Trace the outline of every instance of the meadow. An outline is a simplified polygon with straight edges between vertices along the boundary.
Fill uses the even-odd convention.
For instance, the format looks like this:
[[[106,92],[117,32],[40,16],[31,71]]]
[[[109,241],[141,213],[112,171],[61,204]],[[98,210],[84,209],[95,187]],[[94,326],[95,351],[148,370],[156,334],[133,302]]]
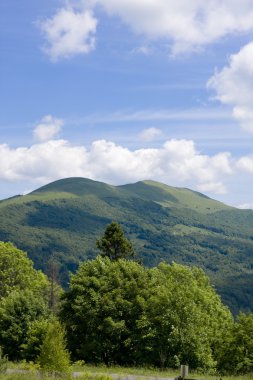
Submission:
[[[4,373],[0,374],[0,380],[33,380],[42,379],[47,380],[56,379],[54,380],[63,379],[70,380],[74,379],[85,380],[111,380],[115,379],[122,380],[159,380],[159,378],[165,380],[166,378],[170,379],[174,379],[179,376],[179,371],[167,369],[161,371],[155,368],[139,367],[127,367],[115,366],[107,367],[103,365],[96,366],[84,365],[77,363],[73,364],[71,368],[72,375],[63,374],[59,375],[55,374],[41,374],[37,372],[36,367],[32,368],[34,366],[24,363],[9,363],[11,371],[22,369],[28,371],[24,373]],[[204,380],[253,380],[253,375],[235,376],[225,376],[202,374],[194,372],[190,372],[188,377],[189,379]]]

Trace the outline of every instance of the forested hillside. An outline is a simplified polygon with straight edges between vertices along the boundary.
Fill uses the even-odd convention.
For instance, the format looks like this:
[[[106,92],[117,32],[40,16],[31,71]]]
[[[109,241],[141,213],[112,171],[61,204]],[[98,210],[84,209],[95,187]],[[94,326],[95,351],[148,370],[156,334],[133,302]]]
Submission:
[[[25,365],[34,371],[25,375],[36,374],[34,368],[41,370],[45,379],[48,373],[68,379],[70,371],[70,360],[80,367],[83,363],[128,366],[169,368],[178,369],[180,363],[187,363],[192,370],[219,375],[228,374],[252,374],[253,368],[252,356],[253,350],[252,330],[253,326],[253,314],[241,314],[235,319],[227,307],[222,304],[221,300],[202,269],[180,265],[162,263],[151,269],[131,260],[132,253],[131,244],[124,236],[122,229],[117,223],[111,223],[97,244],[101,254],[94,260],[89,260],[81,264],[75,275],[71,276],[69,289],[65,292],[54,282],[54,278],[34,269],[32,261],[28,259],[26,253],[16,248],[10,243],[0,243],[0,342],[0,373],[5,372],[8,364],[8,359]],[[84,379],[90,378],[86,372]]]
[[[68,271],[75,271],[79,262],[97,256],[96,240],[111,221],[116,221],[122,225],[126,234],[133,244],[138,256],[146,266],[151,267],[162,261],[180,263],[199,266],[208,274],[225,302],[233,311],[253,309],[253,211],[236,209],[213,200],[199,193],[186,189],[175,188],[151,181],[146,181],[117,187],[82,178],[70,178],[52,183],[24,196],[18,196],[0,202],[0,240],[14,242],[17,247],[27,251],[29,256],[34,262],[36,268],[46,270],[48,259],[53,256],[60,265],[60,275],[62,283],[66,285],[68,280]]]

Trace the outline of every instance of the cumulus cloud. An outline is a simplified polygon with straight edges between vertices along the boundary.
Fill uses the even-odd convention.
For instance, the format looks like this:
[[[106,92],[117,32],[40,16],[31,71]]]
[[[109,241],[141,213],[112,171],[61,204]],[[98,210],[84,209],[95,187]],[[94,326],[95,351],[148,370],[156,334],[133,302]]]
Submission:
[[[216,91],[216,97],[221,103],[233,106],[233,116],[240,124],[245,131],[253,133],[253,84],[252,80],[253,74],[253,41],[242,48],[238,53],[231,56],[227,67],[223,68],[220,72],[216,72],[212,78],[208,81],[208,87]]]
[[[140,137],[141,139],[146,142],[149,142],[157,138],[157,137],[161,136],[162,132],[160,129],[153,127],[145,129],[141,132]]]
[[[62,8],[53,17],[40,22],[38,24],[46,39],[46,46],[44,46],[44,52],[49,55],[52,61],[55,62],[62,58],[68,58],[80,54],[87,54],[95,48],[95,36],[97,25],[97,20],[94,16],[91,10],[76,11],[71,8]]]
[[[7,180],[32,180],[38,183],[45,183],[58,178],[73,176],[91,175],[90,171],[85,171],[86,163],[86,149],[83,147],[72,147],[67,141],[61,140],[52,140],[47,142],[36,144],[30,147],[20,147],[13,149],[5,144],[0,145],[0,178]]]
[[[208,0],[204,1],[196,0],[179,0],[175,2],[174,0],[114,0],[88,0],[89,5],[98,5],[103,8],[108,15],[114,15],[118,16],[138,34],[144,35],[152,40],[157,39],[169,39],[172,43],[172,52],[176,54],[183,51],[192,50],[218,40],[224,36],[233,33],[249,32],[253,30],[253,14],[252,1],[248,0]],[[82,3],[87,6],[87,0],[83,0]]]
[[[50,115],[46,115],[48,116],[43,117],[41,121],[38,125],[35,126],[33,133],[35,139],[42,142],[43,141],[47,141],[57,136],[61,129],[61,128],[64,124],[63,120],[61,119],[56,118]]]
[[[245,172],[249,173],[253,173],[253,156],[251,155],[247,156],[244,156],[240,158],[237,162],[237,168]]]
[[[151,0],[69,0],[73,7],[60,9],[55,16],[40,23],[40,27],[47,40],[46,52],[53,61],[75,55],[88,53],[95,48],[95,35],[98,20],[94,15],[98,8],[103,10],[108,16],[117,16],[137,34],[144,36],[145,40],[152,41],[160,40],[169,42],[172,55],[184,52],[197,50],[202,47],[217,41],[227,35],[239,33],[248,33],[253,31],[253,9],[251,0],[207,0],[203,1],[197,0]],[[145,46],[138,50],[144,54],[150,54],[150,49]]]
[[[178,186],[185,186],[214,193],[222,193],[226,191],[223,181],[224,177],[232,173],[230,162],[230,157],[228,153],[222,153],[212,156],[200,154],[191,140],[173,140],[168,140],[160,149],[145,149],[131,150],[109,141],[101,140],[94,141],[89,149],[83,146],[74,146],[64,140],[53,140],[28,147],[21,147],[13,149],[6,144],[0,145],[0,180],[7,180],[11,181],[26,180],[39,184],[44,184],[60,178],[78,176],[86,177],[115,184],[119,184],[147,179],[152,179]]]

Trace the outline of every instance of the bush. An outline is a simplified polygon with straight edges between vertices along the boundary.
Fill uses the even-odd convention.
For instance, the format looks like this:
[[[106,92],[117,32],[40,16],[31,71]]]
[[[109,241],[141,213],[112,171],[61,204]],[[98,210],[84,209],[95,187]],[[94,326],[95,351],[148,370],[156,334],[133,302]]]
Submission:
[[[62,326],[58,320],[54,320],[49,323],[48,330],[40,350],[40,354],[38,358],[38,361],[43,371],[55,373],[57,372],[64,373],[70,373],[70,358],[69,353],[66,348],[65,336],[65,332]]]
[[[8,363],[8,357],[5,355],[3,355],[2,349],[0,346],[0,373],[5,373],[7,369]]]

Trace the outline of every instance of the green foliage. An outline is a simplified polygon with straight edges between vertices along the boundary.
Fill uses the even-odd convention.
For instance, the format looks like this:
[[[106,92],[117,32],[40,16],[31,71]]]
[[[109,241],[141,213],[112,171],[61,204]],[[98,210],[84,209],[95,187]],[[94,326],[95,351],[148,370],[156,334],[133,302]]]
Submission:
[[[8,357],[5,355],[3,355],[3,351],[1,345],[0,348],[0,374],[3,373],[5,373],[7,369],[8,363]]]
[[[13,244],[0,242],[0,299],[9,295],[13,290],[22,291],[28,288],[34,292],[42,294],[48,285],[48,281],[45,275],[41,272],[34,269],[32,261],[28,258],[26,253],[16,248]]]
[[[51,375],[47,374],[48,375],[43,375],[43,379],[38,373],[30,372],[26,372],[28,373],[14,373],[2,375],[4,376],[3,378],[0,374],[0,380],[40,380],[41,378],[44,380],[60,380],[64,379],[69,380],[73,380],[77,379],[73,377],[58,375],[60,376],[54,375],[56,374]]]
[[[43,319],[39,318],[41,319],[36,319],[30,323],[27,329],[26,333],[26,337],[25,341],[22,345],[22,355],[26,360],[30,362],[30,361],[35,362],[40,353],[41,346],[45,338],[48,328],[50,321],[50,319],[43,318]]]
[[[27,256],[26,253],[19,250],[10,243],[4,243],[0,242],[0,346],[2,346],[4,351],[8,355],[10,359],[15,360],[19,359],[23,357],[23,346],[26,342],[27,338],[27,333],[30,327],[36,320],[40,320],[48,315],[48,305],[49,283],[46,276],[41,272],[34,269],[32,262]]]
[[[49,323],[47,331],[40,350],[40,354],[38,358],[38,362],[43,370],[47,372],[57,372],[68,373],[70,370],[70,357],[68,352],[66,348],[65,336],[65,332],[60,322],[55,319]]]
[[[228,309],[223,306],[219,297],[210,284],[209,280],[201,269],[195,268],[191,268],[180,265],[174,264],[170,266],[162,262],[158,267],[151,270],[152,274],[153,282],[152,288],[154,289],[152,296],[148,299],[146,316],[140,322],[145,329],[146,333],[146,344],[150,346],[150,351],[157,364],[173,367],[177,368],[180,363],[187,363],[192,368],[210,369],[216,366],[217,351],[223,342],[224,337],[224,333],[232,324],[232,318]]]
[[[1,299],[0,304],[0,344],[11,360],[16,360],[22,358],[23,345],[26,341],[27,337],[27,332],[31,323],[48,315],[48,308],[42,297],[39,297],[30,290],[27,289],[22,292],[15,290],[6,297]]]
[[[71,290],[64,296],[64,302],[61,313],[62,318],[66,325],[70,349],[75,359],[83,359],[87,361],[111,363],[113,360],[123,364],[132,360],[132,353],[133,349],[130,335],[137,329],[136,320],[142,311],[142,301],[143,297],[147,298],[149,293],[146,287],[149,276],[146,270],[135,262],[129,262],[121,259],[117,261],[112,261],[108,258],[99,257],[94,261],[88,261],[81,265],[77,274],[71,278]]]
[[[109,376],[110,375],[96,374],[98,375],[85,372],[84,373],[77,376],[72,376],[68,374],[60,374],[54,373],[52,374],[48,373],[44,373],[42,378],[41,374],[39,373],[33,372],[29,371],[30,372],[22,373],[15,373],[0,375],[0,380],[37,380],[41,379],[46,380],[60,380],[64,379],[69,380],[74,380],[77,378],[81,380],[113,380],[113,377]]]
[[[65,295],[60,318],[66,323],[69,345],[74,359],[83,359],[87,362],[103,362],[108,365],[112,363],[125,364],[145,364],[162,366],[177,366],[179,362],[186,362],[193,368],[210,368],[215,366],[216,352],[223,339],[223,331],[232,324],[232,318],[230,313],[223,305],[203,272],[197,268],[192,269],[178,265],[161,264],[158,268],[148,270],[136,263],[124,260],[112,261],[108,258],[99,257],[95,260],[83,263],[76,275],[72,276],[69,292]]]
[[[59,264],[59,272],[61,283],[68,286],[68,271],[75,272],[80,260],[93,259],[96,255],[96,238],[102,235],[106,227],[113,220],[121,225],[132,242],[139,257],[146,266],[152,267],[162,261],[170,262],[175,261],[179,263],[198,266],[204,269],[210,277],[224,300],[231,308],[235,315],[239,308],[245,311],[253,310],[253,285],[252,281],[253,261],[253,243],[252,234],[253,212],[249,210],[240,210],[232,208],[190,190],[175,188],[150,181],[140,182],[135,184],[115,187],[81,178],[72,178],[52,183],[31,194],[0,202],[0,240],[13,242],[22,249],[28,251],[37,268],[46,270],[48,258],[53,256]]]
[[[100,251],[101,256],[105,256],[110,258],[112,260],[117,260],[121,258],[132,258],[134,255],[134,250],[130,241],[124,237],[124,233],[121,226],[117,222],[113,222],[106,227],[104,234],[101,239],[96,241],[97,247]]]
[[[113,380],[113,377],[109,375],[103,374],[93,374],[87,371],[77,377],[81,380]]]
[[[226,339],[224,342],[222,349],[220,361],[219,363],[220,371],[227,373],[240,374],[247,374],[253,372],[253,314],[248,315],[241,313],[238,317],[231,329],[227,333]]]

